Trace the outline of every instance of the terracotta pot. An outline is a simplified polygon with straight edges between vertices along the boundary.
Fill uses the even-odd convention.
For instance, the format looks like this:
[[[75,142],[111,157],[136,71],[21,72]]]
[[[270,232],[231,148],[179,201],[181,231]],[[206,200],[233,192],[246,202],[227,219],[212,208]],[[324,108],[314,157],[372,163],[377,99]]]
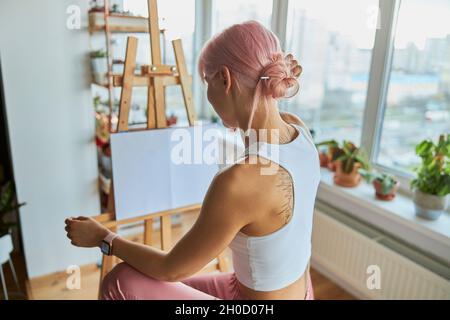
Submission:
[[[359,172],[357,170],[362,167],[360,163],[355,163],[353,167],[353,170],[349,173],[344,173],[342,169],[341,161],[336,159],[335,164],[336,169],[334,177],[334,183],[341,186],[346,187],[354,187],[358,186],[361,181],[361,176]]]
[[[330,147],[328,150],[327,155],[328,159],[327,166],[329,170],[334,172],[336,169],[336,160],[333,160],[333,155],[336,150],[336,148]]]
[[[328,157],[328,162],[327,166],[329,170],[335,172],[336,170],[336,161],[337,160],[333,161],[329,158]]]
[[[375,194],[377,199],[386,201],[390,201],[394,199],[398,190],[399,186],[400,185],[398,181],[396,183],[387,194],[383,194],[382,189],[381,181],[375,180],[373,182],[373,185],[375,189]]]
[[[328,167],[329,159],[327,154],[322,152],[320,152],[319,155],[320,162],[320,166],[326,168]]]
[[[109,143],[107,144],[105,144],[103,148],[103,152],[106,157],[111,157],[111,147]]]

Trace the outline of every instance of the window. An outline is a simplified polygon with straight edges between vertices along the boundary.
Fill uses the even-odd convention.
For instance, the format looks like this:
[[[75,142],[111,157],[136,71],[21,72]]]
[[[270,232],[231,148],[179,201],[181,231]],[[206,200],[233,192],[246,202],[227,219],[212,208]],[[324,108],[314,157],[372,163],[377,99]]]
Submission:
[[[442,0],[409,0],[401,2],[396,31],[393,55],[380,142],[377,160],[381,165],[404,171],[411,171],[420,159],[415,155],[415,144],[426,138],[437,139],[440,133],[450,132],[450,18],[450,5],[448,1]],[[419,25],[417,12],[421,12]]]
[[[280,108],[298,114],[315,132],[317,141],[328,139],[349,140],[361,145],[361,136],[366,138],[363,142],[368,149],[370,159],[381,166],[409,172],[419,159],[415,156],[414,147],[419,141],[427,137],[436,139],[439,134],[450,131],[450,54],[450,3],[446,0],[414,0],[402,1],[398,12],[393,10],[398,17],[394,45],[392,64],[381,71],[383,80],[388,78],[387,89],[378,83],[378,77],[370,73],[374,45],[382,47],[389,41],[388,37],[375,44],[375,32],[385,35],[391,27],[377,29],[377,12],[379,4],[385,8],[381,17],[392,17],[385,13],[397,8],[399,1],[357,0],[346,0],[344,6],[340,1],[322,0],[291,0],[287,2],[287,11],[281,6],[272,14],[273,0],[213,0],[201,17],[197,17],[197,23],[213,22],[211,26],[206,26],[205,42],[214,34],[233,24],[253,19],[270,28],[272,20],[286,22],[286,38],[281,40],[285,43],[286,51],[293,53],[303,67],[303,72],[300,78],[300,92],[293,98],[281,101]],[[193,52],[193,41],[195,21],[195,0],[158,0],[161,27],[170,26],[166,33],[165,62],[175,64],[170,40],[181,36],[190,74],[195,74],[198,52]],[[169,112],[175,112],[181,120],[186,119],[180,87],[167,88],[166,97]],[[124,9],[147,17],[146,0],[124,0]],[[383,118],[376,125],[375,135],[363,118],[365,107],[371,113],[374,108]],[[369,79],[384,100],[380,105],[366,102]],[[143,53],[138,51],[138,62],[148,63],[148,40],[140,40],[139,45],[146,47]],[[202,96],[201,102],[196,105],[202,110],[212,109]],[[376,50],[375,62],[381,56],[388,57],[388,51]],[[141,101],[146,102],[146,92],[143,92]],[[203,89],[193,85],[193,91]],[[418,24],[417,12],[422,13]],[[277,28],[284,28],[278,22]],[[133,96],[133,103],[139,99]],[[125,52],[124,48],[115,52]],[[211,112],[206,111],[204,117]]]
[[[303,67],[303,72],[300,78],[300,91],[296,96],[282,103],[280,108],[297,114],[314,130],[318,141],[328,139],[348,139],[359,144],[369,75],[370,66],[376,28],[376,13],[378,5],[378,0],[346,0],[345,5],[340,1],[314,0],[289,1],[286,40],[286,52],[292,53]]]
[[[214,0],[213,23],[213,29],[214,33],[219,32],[235,23],[240,23],[249,20],[256,20],[265,26],[270,29],[272,13],[272,0]]]

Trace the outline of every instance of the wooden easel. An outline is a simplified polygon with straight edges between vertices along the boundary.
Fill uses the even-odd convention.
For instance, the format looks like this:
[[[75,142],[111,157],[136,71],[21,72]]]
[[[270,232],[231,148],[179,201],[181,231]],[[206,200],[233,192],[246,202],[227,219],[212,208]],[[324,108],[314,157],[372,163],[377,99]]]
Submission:
[[[122,76],[117,75],[113,76],[113,85],[121,88],[121,96],[120,101],[117,132],[129,131],[128,122],[131,103],[132,88],[138,86],[144,86],[148,88],[147,111],[147,130],[166,128],[165,99],[165,87],[172,85],[181,85],[189,126],[193,125],[196,118],[192,97],[191,80],[187,70],[181,40],[177,39],[172,41],[177,66],[162,65],[157,7],[157,0],[148,0],[150,44],[151,52],[151,63],[141,67],[140,74],[135,74],[137,45],[137,37],[128,37],[127,42],[124,70]],[[112,231],[117,232],[119,226],[144,221],[144,244],[152,245],[153,220],[160,217],[161,250],[170,250],[171,242],[171,215],[177,213],[197,211],[201,209],[201,204],[193,205],[174,209],[119,221],[115,217],[113,184],[111,183],[108,201],[108,213],[99,215],[94,218]],[[114,267],[114,256],[103,256],[100,279],[100,286],[104,276]],[[220,271],[227,271],[227,261],[222,252],[217,258],[216,268]]]

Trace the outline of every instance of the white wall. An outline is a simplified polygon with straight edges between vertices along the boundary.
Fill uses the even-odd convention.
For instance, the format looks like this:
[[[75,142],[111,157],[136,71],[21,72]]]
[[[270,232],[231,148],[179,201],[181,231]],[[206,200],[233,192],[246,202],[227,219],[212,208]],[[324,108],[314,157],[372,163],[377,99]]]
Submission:
[[[97,182],[96,152],[94,142],[94,117],[89,83],[87,54],[89,50],[89,41],[87,29],[87,0],[0,0],[0,57],[2,66],[7,114],[11,142],[13,165],[19,201],[28,203],[20,212],[21,224],[28,274],[33,277],[65,269],[70,265],[95,262],[99,256],[98,249],[82,249],[73,247],[65,236],[64,219],[69,216],[90,215],[99,213]],[[81,8],[82,20],[82,30],[70,30],[66,27],[67,7],[74,4]]]

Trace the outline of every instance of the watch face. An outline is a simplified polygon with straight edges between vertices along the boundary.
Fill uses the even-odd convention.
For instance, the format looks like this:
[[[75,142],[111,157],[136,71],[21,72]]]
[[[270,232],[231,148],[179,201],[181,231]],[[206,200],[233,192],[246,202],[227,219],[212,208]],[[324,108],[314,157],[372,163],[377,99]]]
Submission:
[[[102,247],[100,247],[103,254],[108,255],[109,255],[110,247],[110,246],[107,242],[103,241],[102,240],[101,246]]]

